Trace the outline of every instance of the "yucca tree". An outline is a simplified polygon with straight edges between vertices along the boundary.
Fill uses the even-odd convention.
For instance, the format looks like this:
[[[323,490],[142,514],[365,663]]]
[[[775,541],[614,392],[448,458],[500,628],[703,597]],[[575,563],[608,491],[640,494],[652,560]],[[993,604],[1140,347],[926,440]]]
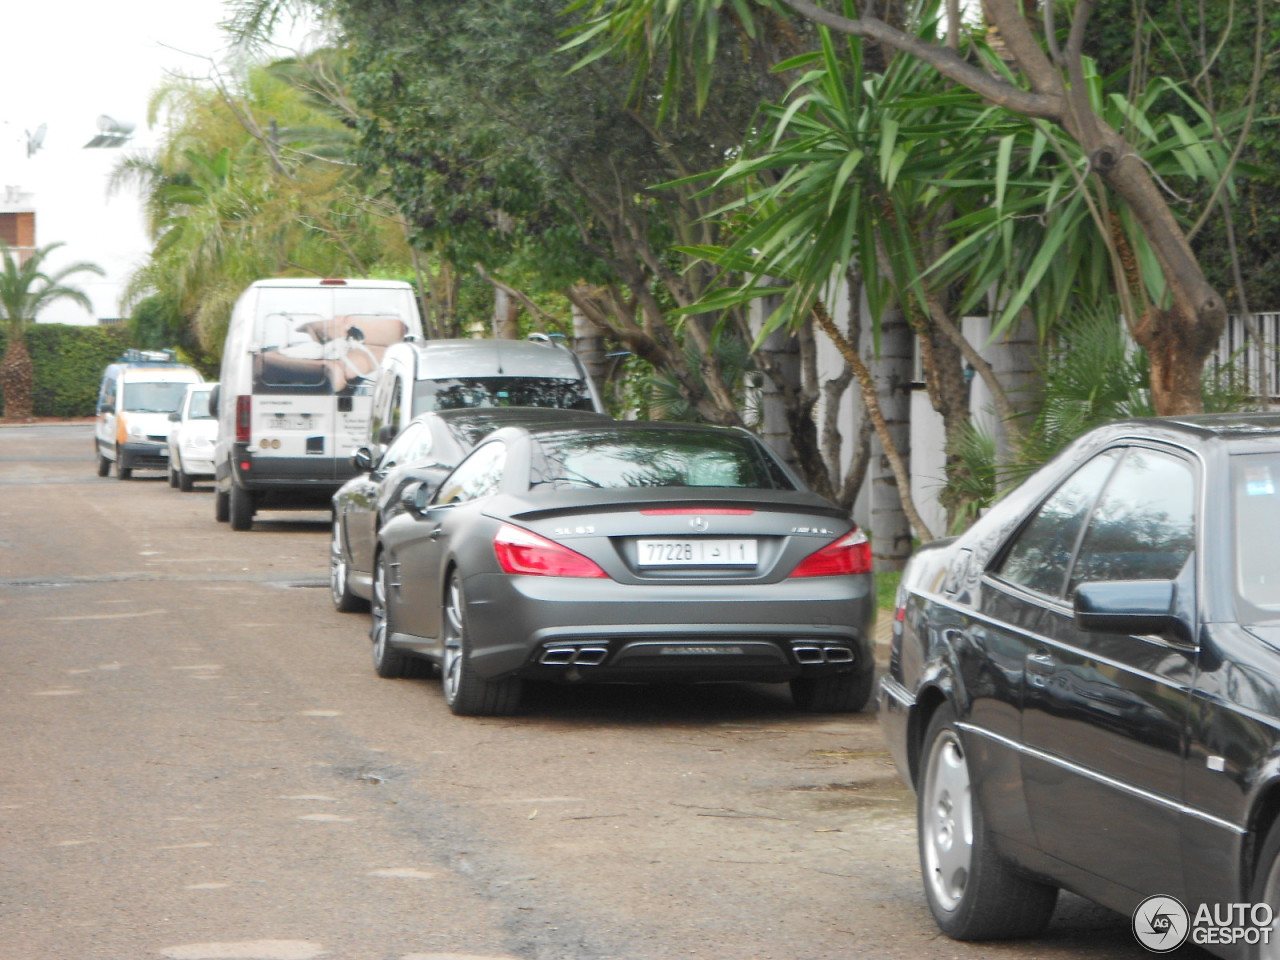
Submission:
[[[4,398],[4,418],[9,419],[30,419],[33,411],[33,367],[26,343],[26,326],[36,320],[41,310],[59,299],[69,299],[90,311],[93,307],[86,293],[65,282],[77,273],[105,274],[101,267],[87,262],[76,262],[50,273],[45,272],[44,264],[50,253],[63,244],[55,243],[36,249],[24,261],[16,251],[0,240],[0,319],[7,325],[7,347],[0,368],[0,385]]]

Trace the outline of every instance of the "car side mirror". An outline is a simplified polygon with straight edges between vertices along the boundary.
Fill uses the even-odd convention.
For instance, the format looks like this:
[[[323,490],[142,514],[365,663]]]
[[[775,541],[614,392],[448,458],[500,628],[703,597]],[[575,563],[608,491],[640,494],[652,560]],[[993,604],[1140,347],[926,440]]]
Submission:
[[[352,455],[351,461],[357,472],[364,473],[368,473],[372,471],[374,467],[374,459],[372,451],[367,447],[362,446],[356,449]]]
[[[100,414],[106,414],[112,412],[112,405],[109,403],[104,403],[99,406],[97,412]]]
[[[1082,583],[1077,587],[1073,602],[1075,623],[1081,629],[1087,631],[1136,635],[1163,634],[1172,631],[1179,622],[1175,612],[1176,584],[1170,580],[1136,580]]]
[[[384,424],[379,428],[376,440],[379,444],[384,445],[388,444],[396,437],[396,432],[393,426],[389,424]]]
[[[171,412],[168,416],[168,420],[175,423],[180,422],[182,418],[180,412],[174,411],[176,412]]]
[[[400,495],[400,503],[403,508],[415,516],[420,517],[424,516],[429,507],[435,488],[431,483],[424,481],[413,481],[404,487]]]
[[[220,402],[220,385],[216,385],[210,392],[208,402],[208,413],[216,419],[220,416],[219,408]]]

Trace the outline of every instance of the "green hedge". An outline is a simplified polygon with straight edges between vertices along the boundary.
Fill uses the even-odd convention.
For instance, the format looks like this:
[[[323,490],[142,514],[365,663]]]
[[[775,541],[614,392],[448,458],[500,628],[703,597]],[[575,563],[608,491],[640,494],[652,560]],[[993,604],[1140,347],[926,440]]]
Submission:
[[[103,371],[107,365],[118,358],[129,345],[129,329],[125,326],[83,326],[60,324],[33,324],[28,327],[26,340],[34,369],[33,415],[39,417],[56,417],[73,418],[93,416]],[[6,331],[0,328],[0,357],[7,347]]]

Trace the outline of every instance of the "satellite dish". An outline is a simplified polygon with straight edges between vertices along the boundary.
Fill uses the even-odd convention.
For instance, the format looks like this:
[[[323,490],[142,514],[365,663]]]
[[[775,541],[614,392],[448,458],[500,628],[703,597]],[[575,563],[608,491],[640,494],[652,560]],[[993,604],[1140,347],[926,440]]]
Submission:
[[[130,139],[136,124],[117,120],[109,115],[103,114],[98,117],[97,124],[100,133],[85,144],[85,148],[105,148],[121,146]]]
[[[27,156],[31,157],[42,147],[47,131],[47,124],[43,123],[38,126],[34,132],[30,131],[26,131],[27,141]]]

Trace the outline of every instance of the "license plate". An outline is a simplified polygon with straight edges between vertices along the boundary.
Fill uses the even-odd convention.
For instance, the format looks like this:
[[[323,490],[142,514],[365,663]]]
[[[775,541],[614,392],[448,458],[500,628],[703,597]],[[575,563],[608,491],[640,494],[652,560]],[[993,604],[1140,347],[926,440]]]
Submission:
[[[637,540],[638,562],[641,566],[700,566],[755,565],[757,561],[757,541],[748,539],[713,539],[669,540]]]
[[[307,415],[290,416],[274,415],[267,419],[266,426],[270,428],[285,430],[310,430],[318,421]]]

